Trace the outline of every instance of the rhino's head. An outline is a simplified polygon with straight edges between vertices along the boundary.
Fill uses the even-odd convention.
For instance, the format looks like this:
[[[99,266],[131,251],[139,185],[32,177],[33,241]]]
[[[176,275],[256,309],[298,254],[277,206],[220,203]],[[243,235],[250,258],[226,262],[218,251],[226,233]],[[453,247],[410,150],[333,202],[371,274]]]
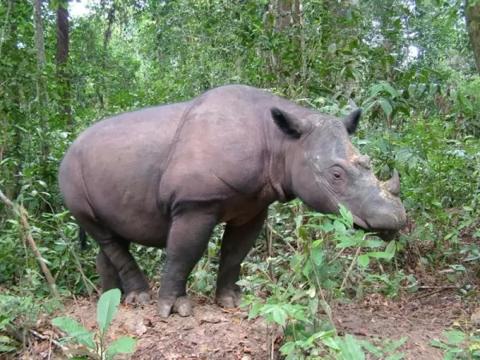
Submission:
[[[306,118],[300,118],[274,107],[271,112],[276,125],[291,139],[289,153],[286,160],[290,191],[304,201],[308,205],[319,212],[337,212],[340,203],[350,210],[353,215],[355,224],[367,230],[377,231],[386,235],[400,229],[404,226],[406,219],[405,209],[399,197],[400,185],[398,173],[395,171],[391,179],[385,182],[379,181],[373,173],[369,157],[361,154],[351,143],[349,135],[354,133],[357,127],[361,113],[358,109],[342,120],[321,115],[312,115]]]

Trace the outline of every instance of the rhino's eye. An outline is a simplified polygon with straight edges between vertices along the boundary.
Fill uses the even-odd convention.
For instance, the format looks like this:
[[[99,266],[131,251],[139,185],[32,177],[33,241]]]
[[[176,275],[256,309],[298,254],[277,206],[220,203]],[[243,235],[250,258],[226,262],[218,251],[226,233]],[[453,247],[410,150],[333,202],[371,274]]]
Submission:
[[[339,167],[340,166],[335,166],[331,171],[331,175],[334,181],[337,181],[343,179],[344,175],[344,171],[343,168]]]

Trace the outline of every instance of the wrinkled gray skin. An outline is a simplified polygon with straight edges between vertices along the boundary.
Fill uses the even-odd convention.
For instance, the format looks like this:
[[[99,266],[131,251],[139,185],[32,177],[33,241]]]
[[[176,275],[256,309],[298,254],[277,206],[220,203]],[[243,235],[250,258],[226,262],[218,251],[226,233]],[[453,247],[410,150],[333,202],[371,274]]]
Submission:
[[[355,132],[361,111],[356,111],[342,120],[316,112],[252,87],[233,85],[213,89],[188,102],[149,108],[116,116],[97,123],[82,133],[67,152],[60,167],[59,182],[67,206],[79,223],[98,243],[101,249],[97,258],[97,269],[101,278],[103,290],[122,288],[128,302],[145,302],[149,300],[149,284],[129,251],[129,243],[166,248],[167,258],[159,292],[158,309],[161,316],[166,317],[173,311],[183,316],[191,314],[191,305],[186,295],[186,279],[206,248],[213,228],[217,223],[226,222],[226,228],[222,242],[216,297],[218,303],[225,307],[239,306],[240,290],[236,283],[239,277],[240,264],[252,246],[263,225],[269,204],[277,200],[286,201],[298,197],[315,210],[322,212],[335,212],[342,203],[353,213],[356,224],[368,230],[393,231],[400,229],[405,223],[405,210],[399,198],[399,181],[397,173],[387,182],[378,182],[371,169],[369,158],[360,154],[352,145],[348,135]]]

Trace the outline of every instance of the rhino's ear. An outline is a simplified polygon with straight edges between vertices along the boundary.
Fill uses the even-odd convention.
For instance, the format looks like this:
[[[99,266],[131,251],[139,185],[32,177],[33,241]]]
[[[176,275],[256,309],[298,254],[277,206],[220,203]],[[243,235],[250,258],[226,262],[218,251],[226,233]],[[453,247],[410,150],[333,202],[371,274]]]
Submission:
[[[271,114],[274,121],[281,131],[290,137],[297,139],[301,137],[305,130],[305,126],[304,122],[293,115],[286,112],[275,107],[271,108]]]
[[[347,130],[348,134],[352,135],[353,134],[354,134],[356,130],[361,116],[362,110],[360,109],[356,109],[342,120]]]

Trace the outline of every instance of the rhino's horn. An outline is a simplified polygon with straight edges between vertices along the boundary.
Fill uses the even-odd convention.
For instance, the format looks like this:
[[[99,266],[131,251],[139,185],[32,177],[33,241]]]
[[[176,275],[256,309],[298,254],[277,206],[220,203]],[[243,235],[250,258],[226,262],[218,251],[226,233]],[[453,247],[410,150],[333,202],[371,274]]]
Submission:
[[[385,183],[386,188],[388,192],[395,196],[398,196],[400,192],[400,180],[399,175],[397,170],[394,170],[393,173],[392,177]]]

